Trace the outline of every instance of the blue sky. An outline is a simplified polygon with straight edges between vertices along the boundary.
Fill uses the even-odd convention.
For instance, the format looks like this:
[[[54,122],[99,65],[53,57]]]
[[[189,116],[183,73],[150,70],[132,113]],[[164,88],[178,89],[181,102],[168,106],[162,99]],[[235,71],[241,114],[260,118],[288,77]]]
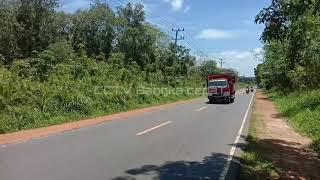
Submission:
[[[249,76],[253,76],[253,69],[259,62],[253,56],[253,52],[257,52],[261,51],[262,43],[258,40],[263,29],[263,26],[254,24],[254,18],[262,8],[268,6],[271,0],[130,0],[132,2],[140,2],[144,5],[148,13],[157,18],[184,29],[209,56],[213,58],[224,58],[225,62],[224,67],[229,67],[237,69],[241,75]],[[90,0],[61,0],[62,5],[61,9],[68,12],[72,12],[79,8],[86,8],[90,5]],[[195,45],[185,33],[180,33],[187,39],[179,42],[187,46],[194,46],[191,48],[195,49]],[[128,2],[129,0],[112,0],[112,2]],[[167,27],[160,25],[163,30],[172,31]],[[156,23],[153,18],[149,19],[150,23]]]

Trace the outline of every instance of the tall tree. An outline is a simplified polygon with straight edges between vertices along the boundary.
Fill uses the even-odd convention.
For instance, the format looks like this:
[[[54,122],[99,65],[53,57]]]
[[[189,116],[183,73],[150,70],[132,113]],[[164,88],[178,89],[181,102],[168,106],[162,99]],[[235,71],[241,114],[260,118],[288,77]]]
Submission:
[[[99,1],[95,1],[95,3],[91,6],[89,10],[85,10],[79,11],[73,16],[72,39],[72,44],[75,49],[79,50],[78,47],[82,42],[85,46],[85,50],[87,51],[88,55],[98,57],[96,56],[103,55],[104,60],[109,57],[112,50],[112,45],[115,35],[113,27],[115,22],[115,16],[112,10],[108,6],[107,4],[102,3]]]
[[[118,14],[120,21],[124,23],[124,27],[120,30],[121,36],[118,41],[117,47],[119,51],[125,52],[127,64],[129,64],[134,61],[144,70],[147,64],[155,60],[153,46],[157,38],[148,32],[148,27],[144,25],[145,16],[143,8],[143,5],[139,4],[135,5],[128,3],[126,7],[119,9]]]
[[[37,51],[41,51],[45,49],[49,44],[53,42],[54,37],[52,36],[53,26],[54,17],[55,9],[58,5],[58,0],[21,0],[21,5],[18,9],[17,16],[17,20],[21,27],[17,32],[18,45],[21,50],[23,56],[26,57],[31,56],[32,51],[36,50]]]
[[[17,2],[13,4],[11,4],[15,1],[10,2],[6,1],[1,1],[0,16],[0,53],[3,57],[4,64],[8,64],[12,62],[13,58],[18,57],[20,54],[20,50],[18,44],[16,35],[15,31],[20,30],[21,27],[17,21],[16,17],[18,4]]]
[[[261,78],[261,80],[267,87],[278,87],[284,90],[291,90],[296,88],[315,87],[319,87],[320,74],[316,69],[320,69],[320,65],[318,55],[320,50],[319,39],[320,26],[319,5],[319,0],[273,0],[270,6],[264,9],[257,15],[256,20],[257,23],[262,23],[266,26],[260,39],[265,43],[265,57],[258,74]]]

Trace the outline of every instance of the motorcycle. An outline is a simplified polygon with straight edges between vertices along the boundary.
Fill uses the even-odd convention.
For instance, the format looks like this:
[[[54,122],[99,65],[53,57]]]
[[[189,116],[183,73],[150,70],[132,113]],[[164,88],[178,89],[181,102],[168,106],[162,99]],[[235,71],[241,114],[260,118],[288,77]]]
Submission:
[[[246,88],[246,94],[249,94],[249,88]]]
[[[251,92],[255,91],[254,90],[252,86],[251,88]]]

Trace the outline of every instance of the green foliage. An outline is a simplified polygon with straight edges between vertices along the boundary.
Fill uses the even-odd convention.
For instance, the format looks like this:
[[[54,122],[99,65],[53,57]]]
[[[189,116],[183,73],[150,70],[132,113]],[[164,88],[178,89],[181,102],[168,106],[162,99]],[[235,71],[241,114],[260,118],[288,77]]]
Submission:
[[[263,86],[267,88],[278,88],[284,91],[291,91],[294,89],[298,89],[315,88],[319,87],[320,73],[318,70],[320,67],[319,52],[320,54],[320,35],[319,37],[320,27],[319,5],[319,1],[315,0],[289,0],[285,1],[279,0],[273,0],[270,6],[262,10],[256,18],[256,22],[265,24],[265,28],[261,38],[265,45],[264,47],[265,55],[263,62],[257,67],[255,72],[258,82]]]
[[[301,91],[295,92],[288,94],[284,94],[280,92],[275,91],[269,92],[269,96],[276,102],[277,106],[280,111],[284,116],[288,117],[289,122],[300,132],[307,135],[312,138],[314,142],[314,146],[317,151],[320,151],[320,94],[320,90],[314,90],[309,92]]]
[[[189,50],[182,46],[174,46],[167,35],[155,27],[145,22],[145,14],[142,5],[135,5],[129,4],[115,12],[107,4],[96,0],[91,7],[85,10],[79,10],[71,14],[55,11],[59,0],[43,0],[13,1],[5,0],[0,2],[0,133],[6,133],[31,128],[47,126],[76,120],[82,118],[108,114],[145,106],[194,97],[198,95],[185,93],[186,88],[202,87],[205,81],[203,79],[204,74],[217,72],[216,64],[196,66],[196,57],[191,55]],[[154,89],[160,90],[165,87],[167,91],[174,88],[181,88],[182,93],[166,92],[158,91],[153,93]]]
[[[320,17],[319,0],[289,0],[285,1],[277,0],[273,0],[271,5],[262,11],[256,18],[256,22],[265,24],[265,29],[261,38],[265,43],[264,49],[265,53],[263,62],[255,69],[255,73],[257,81],[260,85],[268,89],[274,88],[281,91],[269,94],[276,102],[281,113],[286,116],[296,129],[309,136],[313,139],[315,148],[319,151],[320,147],[320,115],[320,94],[319,90],[310,90],[313,89],[319,89],[320,85],[320,61],[319,57],[320,51]]]
[[[320,55],[320,15],[319,0],[273,0],[270,6],[262,10],[256,18],[256,22],[265,24],[265,28],[261,38],[265,44],[264,47],[264,58],[261,64],[259,64],[255,70],[256,80],[262,86],[268,89],[274,88],[279,91],[269,94],[276,102],[281,113],[286,116],[296,129],[312,138],[314,143],[314,147],[319,151],[320,147],[320,94],[319,90],[311,90],[320,88]]]
[[[56,124],[91,116],[114,113],[138,107],[144,104],[154,104],[167,102],[189,97],[196,97],[192,94],[158,93],[153,93],[146,91],[139,92],[139,87],[142,86],[146,88],[170,88],[170,86],[156,82],[151,86],[144,81],[144,74],[136,63],[132,63],[128,69],[118,66],[124,59],[124,55],[118,53],[111,56],[108,64],[104,62],[98,62],[93,59],[85,57],[78,57],[72,61],[56,64],[52,63],[54,58],[53,54],[45,52],[39,54],[39,62],[50,62],[50,68],[46,65],[40,68],[38,64],[35,65],[36,72],[43,70],[44,74],[24,75],[26,69],[30,69],[30,64],[25,61],[16,61],[11,69],[1,68],[0,87],[0,100],[1,114],[0,121],[1,125],[0,132],[5,133],[19,130]],[[190,87],[196,87],[195,83]],[[33,79],[38,76],[40,79]]]
[[[18,11],[16,7],[2,5],[0,4],[2,8],[0,8],[0,54],[2,57],[0,61],[3,63],[7,64],[11,63],[12,59],[15,57],[20,54],[20,50],[18,46],[18,41],[16,36],[15,31],[20,29],[21,27],[19,23],[17,21],[17,16],[16,18],[17,11]],[[4,3],[8,1],[6,1],[1,2]]]
[[[51,44],[48,46],[48,50],[49,50],[53,53],[53,57],[54,55],[56,61],[54,62],[55,64],[59,63],[68,62],[72,61],[75,57],[75,54],[73,49],[72,48],[72,47],[67,41],[63,40],[55,43]]]
[[[100,55],[104,60],[108,58],[112,50],[112,42],[115,37],[115,33],[113,27],[116,21],[114,12],[109,8],[107,4],[104,4],[97,0],[96,3],[92,5],[89,10],[79,10],[71,17],[73,26],[71,28],[71,33],[72,37],[71,41],[73,47],[78,53],[80,50],[78,45],[82,43],[85,45],[85,50],[89,56],[96,57]]]
[[[218,69],[216,61],[210,60],[211,61],[207,61],[203,62],[202,66],[201,67],[201,72],[204,74],[202,74],[205,79],[206,77],[207,79],[208,75],[218,73]]]
[[[251,86],[255,84],[255,78],[254,77],[250,77],[240,76],[239,79],[239,83],[243,83],[246,84],[251,85]]]
[[[53,41],[54,37],[52,35],[54,20],[54,10],[58,4],[58,0],[23,0],[19,5],[16,16],[17,22],[21,28],[17,29],[15,35],[17,39],[19,49],[21,50],[21,54],[23,57],[27,57],[31,56],[32,51],[36,50],[37,51],[42,51]]]

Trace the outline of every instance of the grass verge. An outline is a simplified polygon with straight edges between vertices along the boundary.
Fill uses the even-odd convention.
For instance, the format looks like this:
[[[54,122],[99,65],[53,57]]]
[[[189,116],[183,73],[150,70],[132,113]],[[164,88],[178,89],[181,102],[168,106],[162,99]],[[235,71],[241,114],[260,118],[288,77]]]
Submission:
[[[18,131],[44,127],[66,123],[72,122],[84,119],[88,119],[118,113],[133,110],[145,108],[160,105],[191,99],[203,97],[195,94],[189,95],[173,95],[169,96],[155,97],[150,100],[151,98],[141,103],[133,101],[129,102],[126,106],[122,106],[118,108],[116,107],[117,103],[114,103],[112,108],[109,108],[108,110],[98,107],[98,105],[96,109],[91,110],[86,114],[75,112],[66,113],[64,112],[52,114],[46,113],[48,114],[42,113],[35,113],[34,119],[29,123],[20,124],[25,120],[23,119],[17,122],[13,119],[3,113],[0,117],[0,134],[4,134]]]
[[[295,92],[288,94],[284,94],[278,91],[270,91],[266,93],[275,103],[278,109],[283,116],[287,118],[290,125],[296,130],[301,133],[310,137],[313,141],[312,147],[319,153],[320,151],[320,89],[316,89],[318,90],[306,91]]]
[[[247,145],[245,150],[246,151],[242,153],[241,162],[242,160],[242,170],[241,179],[247,180],[266,179],[277,179],[279,178],[281,173],[281,169],[275,166],[272,162],[266,160],[262,157],[263,151],[261,146],[260,148],[257,137],[257,133],[259,128],[263,128],[263,124],[259,116],[255,111],[255,107],[253,107],[253,112],[250,125],[249,132],[247,139]]]

